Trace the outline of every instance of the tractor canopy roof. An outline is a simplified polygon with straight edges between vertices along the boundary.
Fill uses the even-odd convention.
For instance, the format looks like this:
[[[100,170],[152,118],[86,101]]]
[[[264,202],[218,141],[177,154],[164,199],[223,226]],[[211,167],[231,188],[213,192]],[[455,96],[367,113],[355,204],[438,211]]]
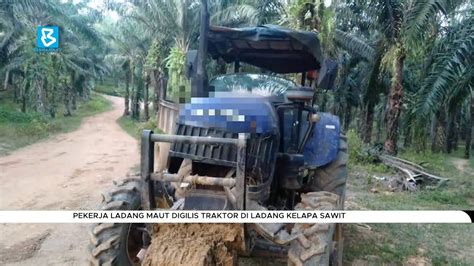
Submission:
[[[317,32],[297,31],[273,25],[264,25],[264,26],[240,28],[232,28],[211,26],[209,31],[208,40],[208,53],[215,59],[221,58],[228,63],[236,61],[243,62],[272,71],[276,73],[292,73],[303,72],[316,69],[320,69],[323,58],[319,38]]]

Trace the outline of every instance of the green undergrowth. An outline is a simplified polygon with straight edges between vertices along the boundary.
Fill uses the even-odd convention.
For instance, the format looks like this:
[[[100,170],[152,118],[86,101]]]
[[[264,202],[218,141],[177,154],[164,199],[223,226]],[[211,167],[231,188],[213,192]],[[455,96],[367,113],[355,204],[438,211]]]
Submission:
[[[139,140],[141,136],[143,130],[147,129],[149,130],[153,130],[154,133],[162,133],[162,130],[161,130],[156,127],[157,124],[156,119],[156,115],[151,113],[150,117],[153,117],[146,121],[135,121],[130,118],[132,117],[127,116],[123,116],[118,119],[117,122],[122,128],[125,131],[131,136]]]
[[[464,159],[464,145],[459,145],[459,147],[450,154],[440,153],[433,153],[429,151],[421,152],[417,152],[410,149],[402,150],[399,156],[404,159],[411,161],[420,165],[440,175],[453,178],[460,177],[462,178],[468,175],[472,176],[474,178],[474,159],[472,158],[469,160]],[[467,167],[464,171],[460,171],[453,162],[456,160],[461,161],[465,161]]]
[[[131,136],[139,141],[141,137],[142,131],[146,129],[151,130],[155,133],[163,133],[163,131],[157,128],[156,115],[152,112],[150,115],[151,118],[147,121],[136,121],[132,120],[130,116],[123,116],[118,119],[117,118],[117,122],[121,128]],[[129,170],[134,173],[140,171],[140,165],[136,165]]]
[[[432,168],[441,169],[451,169],[437,172],[436,173],[451,179],[449,181],[439,186],[425,187],[420,187],[418,192],[388,192],[386,188],[378,186],[378,182],[375,178],[380,177],[397,175],[392,171],[388,172],[378,171],[374,171],[374,167],[368,167],[365,165],[355,165],[350,168],[349,184],[353,192],[364,196],[356,198],[357,202],[369,209],[378,210],[384,210],[388,209],[395,210],[407,210],[430,209],[441,210],[464,209],[474,209],[474,178],[468,173],[473,173],[473,168],[467,167],[469,172],[462,172],[453,167],[451,157],[447,156],[443,166],[440,164]],[[375,187],[377,193],[373,193]],[[436,171],[429,169],[429,171]]]
[[[347,263],[357,260],[365,261],[367,265],[401,265],[407,262],[408,258],[413,257],[424,258],[432,263],[432,265],[472,265],[473,262],[472,247],[474,228],[472,225],[451,224],[373,224],[363,225],[349,224],[344,227],[345,236],[344,259]]]
[[[385,192],[383,187],[377,187],[378,182],[375,178],[395,176],[399,174],[394,170],[370,157],[366,151],[371,148],[366,147],[354,131],[348,131],[349,153],[349,186],[352,191],[363,196],[357,198],[357,202],[369,209],[380,210],[393,209],[391,210],[432,209],[441,209],[445,210],[456,209],[472,209],[474,206],[474,168],[472,163],[462,159],[463,146],[459,148],[451,154],[425,152],[419,153],[409,149],[401,150],[397,157],[399,157],[421,165],[429,172],[451,180],[437,187],[425,187],[416,192]],[[459,169],[459,161],[461,161],[463,169]],[[375,187],[378,193],[372,193]]]
[[[474,209],[474,160],[467,161],[463,159],[463,146],[450,154],[434,153],[428,152],[418,153],[409,149],[400,151],[398,157],[420,164],[430,172],[451,179],[440,187],[425,188],[415,192],[392,192],[377,183],[376,177],[389,177],[398,174],[382,164],[375,162],[365,154],[366,148],[355,132],[348,132],[349,150],[349,172],[347,197],[352,209],[385,210],[451,210]],[[353,224],[345,225],[345,234],[344,261],[348,264],[356,261],[368,265],[400,265],[406,263],[409,257],[415,257],[427,259],[434,265],[474,265],[474,249],[472,243],[474,239],[474,226],[467,224],[463,225],[449,224],[371,224],[362,226]],[[460,170],[459,161],[463,165]]]
[[[347,133],[349,152],[349,170],[356,166],[363,166],[365,170],[371,173],[381,173],[392,172],[392,169],[383,164],[375,163],[376,159],[370,152],[370,147],[363,143],[363,142],[354,130],[349,130]]]
[[[47,115],[35,112],[22,113],[17,105],[7,99],[3,99],[0,103],[0,155],[4,155],[14,150],[28,145],[58,133],[70,132],[78,128],[83,118],[89,116],[109,110],[112,104],[102,96],[94,93],[89,101],[83,102],[78,102],[78,108],[74,111],[72,116],[64,118],[62,109],[58,109],[57,115],[54,119]]]
[[[94,89],[94,91],[100,93],[113,96],[123,97],[125,93],[124,89],[119,86],[114,85],[116,84],[108,83],[104,83],[102,84],[97,84]]]

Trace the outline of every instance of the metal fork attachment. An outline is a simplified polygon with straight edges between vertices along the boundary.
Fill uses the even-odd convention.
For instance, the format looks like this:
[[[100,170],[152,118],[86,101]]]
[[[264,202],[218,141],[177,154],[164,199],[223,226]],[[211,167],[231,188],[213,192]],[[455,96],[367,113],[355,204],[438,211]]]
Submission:
[[[163,182],[181,182],[202,185],[222,186],[227,191],[231,189],[235,190],[235,207],[240,210],[245,210],[246,186],[246,157],[248,134],[240,134],[237,139],[230,138],[210,137],[183,136],[177,135],[154,134],[149,130],[144,130],[141,139],[141,176],[144,186],[142,197],[143,207],[148,210],[155,209],[155,191],[161,191],[164,187]],[[154,172],[154,145],[158,142],[192,144],[227,145],[233,145],[237,147],[236,177],[214,177],[194,175],[184,176],[162,172]],[[155,189],[155,185],[160,186]]]

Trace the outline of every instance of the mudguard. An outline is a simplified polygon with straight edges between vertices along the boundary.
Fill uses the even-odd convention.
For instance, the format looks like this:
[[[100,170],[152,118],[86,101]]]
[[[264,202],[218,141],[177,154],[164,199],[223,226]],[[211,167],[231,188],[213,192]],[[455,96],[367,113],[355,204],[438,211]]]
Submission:
[[[325,165],[336,159],[339,146],[340,124],[338,117],[328,113],[318,113],[321,117],[320,121],[316,123],[312,136],[308,140],[304,148],[303,155],[304,153],[305,162],[309,167],[314,168]]]

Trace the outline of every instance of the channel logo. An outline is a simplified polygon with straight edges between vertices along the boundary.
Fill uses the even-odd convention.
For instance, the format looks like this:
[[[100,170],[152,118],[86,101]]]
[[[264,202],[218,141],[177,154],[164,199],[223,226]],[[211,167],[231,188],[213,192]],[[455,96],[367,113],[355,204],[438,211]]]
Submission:
[[[59,48],[59,28],[56,26],[38,26],[37,33],[37,48],[43,50],[55,50]]]

